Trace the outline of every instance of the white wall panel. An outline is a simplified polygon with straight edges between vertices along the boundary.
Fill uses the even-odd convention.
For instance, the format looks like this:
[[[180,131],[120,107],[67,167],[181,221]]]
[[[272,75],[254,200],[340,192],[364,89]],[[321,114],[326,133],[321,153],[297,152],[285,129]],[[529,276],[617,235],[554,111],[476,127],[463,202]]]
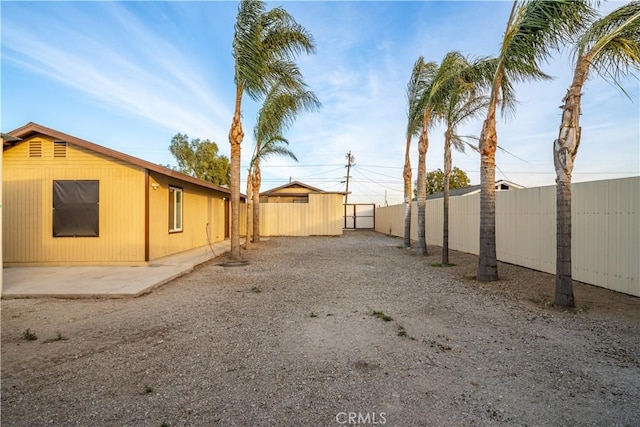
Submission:
[[[633,295],[640,296],[640,177],[572,184],[572,273],[575,280]],[[556,251],[556,196],[555,185],[521,190],[500,191],[496,192],[496,233],[497,255],[499,260],[554,274]],[[449,241],[451,249],[478,254],[479,236],[479,194],[459,196],[450,198]],[[402,204],[376,209],[376,231],[401,237],[404,235],[403,210]],[[442,245],[442,199],[427,200],[427,240],[430,245]],[[417,234],[417,205],[413,202],[411,239],[415,241]]]

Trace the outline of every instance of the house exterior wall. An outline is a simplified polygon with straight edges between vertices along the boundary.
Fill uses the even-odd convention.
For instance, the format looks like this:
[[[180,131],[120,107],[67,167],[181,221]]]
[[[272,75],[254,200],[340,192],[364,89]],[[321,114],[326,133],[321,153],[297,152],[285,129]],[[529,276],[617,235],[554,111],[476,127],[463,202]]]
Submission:
[[[343,214],[342,195],[333,193],[320,193],[316,194],[310,193],[308,203],[266,203],[260,205],[260,236],[299,236],[322,235],[342,235],[343,227]]]
[[[640,177],[572,184],[572,275],[575,280],[633,295],[640,296],[640,213]],[[497,258],[502,261],[554,274],[556,257],[556,196],[555,185],[509,191],[496,192],[496,234]],[[479,236],[479,194],[450,198],[450,212],[449,241],[451,249],[478,254]],[[404,232],[402,204],[376,209],[376,231],[403,237]],[[428,244],[442,245],[442,199],[427,200],[426,217],[426,234]],[[411,239],[416,240],[417,220],[417,208],[414,203],[412,210],[412,222]]]
[[[5,150],[3,154],[4,214],[3,234],[4,256],[4,265],[26,265],[139,264],[144,263],[144,188],[145,174],[144,169],[68,143],[65,157],[53,157],[53,139],[43,136],[36,136]],[[53,237],[53,180],[99,180],[99,237]],[[29,157],[29,141],[38,141],[42,143],[42,158]]]
[[[207,244],[224,240],[225,215],[223,198],[228,197],[224,194],[151,171],[149,177],[149,256],[150,260],[207,245]],[[169,186],[183,188],[183,230],[179,232],[169,232]],[[155,190],[154,184],[158,185]]]

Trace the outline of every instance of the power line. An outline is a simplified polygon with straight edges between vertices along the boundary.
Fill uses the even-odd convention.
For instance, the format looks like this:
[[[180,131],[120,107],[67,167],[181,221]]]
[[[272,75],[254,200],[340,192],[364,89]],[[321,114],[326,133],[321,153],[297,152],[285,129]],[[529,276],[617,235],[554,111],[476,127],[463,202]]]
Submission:
[[[364,170],[368,172],[376,174],[382,176],[392,178],[398,178],[398,176],[393,176],[384,174],[363,168],[360,164],[359,169],[360,169]]]
[[[378,193],[374,194],[370,194],[365,192],[365,191],[369,191],[371,190],[359,184],[356,185],[362,189],[360,190],[365,190],[361,193],[357,195],[361,197],[365,197],[371,198],[372,196],[375,197],[381,197],[382,195]]]
[[[306,179],[329,173],[337,171],[342,169],[343,167],[343,165],[340,166],[340,167],[326,171],[320,172],[316,174],[307,176],[300,177],[300,179]]]
[[[366,179],[374,184],[378,185],[384,188],[391,190],[391,191],[402,192],[402,191],[380,184],[380,182],[379,181],[375,181],[365,175],[359,170],[354,170],[361,175]]]
[[[262,169],[267,168],[286,168],[311,167],[331,167],[339,166],[341,167],[345,165],[341,164],[293,164],[291,165],[260,165],[261,170]],[[245,166],[248,167],[248,164]]]

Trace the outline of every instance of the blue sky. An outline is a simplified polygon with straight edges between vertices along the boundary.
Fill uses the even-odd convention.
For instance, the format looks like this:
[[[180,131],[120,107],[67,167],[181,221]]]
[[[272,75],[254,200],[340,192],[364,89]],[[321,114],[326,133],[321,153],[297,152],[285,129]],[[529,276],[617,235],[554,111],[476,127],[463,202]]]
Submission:
[[[215,141],[224,155],[229,153],[228,135],[234,103],[233,64],[231,45],[238,2],[1,2],[1,128],[4,133],[31,121],[158,164],[176,164],[168,150],[171,138],[178,132]],[[302,115],[286,135],[300,162],[274,158],[263,166],[263,191],[295,179],[331,191],[344,191],[346,152],[351,151],[357,162],[351,173],[350,202],[385,204],[401,203],[406,119],[405,88],[414,62],[420,54],[430,61],[440,61],[447,51],[458,50],[469,56],[496,55],[512,2],[499,1],[397,2],[286,1],[266,3],[268,8],[282,5],[315,36],[317,53],[298,60],[305,79],[324,105],[319,112]],[[498,151],[496,176],[527,186],[552,185],[554,181],[552,146],[559,125],[561,101],[571,79],[571,55],[565,51],[543,67],[556,80],[517,85],[518,107],[515,117],[498,122],[499,145],[514,155]],[[582,140],[574,172],[574,182],[640,175],[639,80],[629,79],[623,82],[631,100],[609,84],[594,77],[586,85],[583,98]],[[243,190],[245,185],[246,163],[253,145],[252,132],[258,105],[245,96],[243,103]],[[427,169],[443,168],[443,128],[437,127],[431,132]],[[473,184],[479,183],[479,156],[469,150],[466,154],[454,153],[454,164],[467,172]],[[481,120],[465,125],[460,132],[479,135]],[[416,176],[417,150],[415,141],[412,150],[412,165]],[[608,2],[601,7],[605,12],[619,6],[622,2]]]

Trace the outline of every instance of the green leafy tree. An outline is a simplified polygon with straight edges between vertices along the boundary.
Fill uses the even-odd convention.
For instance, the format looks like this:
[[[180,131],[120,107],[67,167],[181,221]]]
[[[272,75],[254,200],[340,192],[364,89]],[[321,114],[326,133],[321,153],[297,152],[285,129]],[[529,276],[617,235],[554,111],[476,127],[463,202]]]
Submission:
[[[442,169],[438,168],[438,169],[431,171],[426,174],[426,188],[428,194],[436,194],[444,191],[445,175]],[[466,173],[457,167],[453,167],[450,178],[450,189],[464,188],[470,186],[470,181]],[[414,182],[414,186],[413,191],[414,197],[417,196],[417,182]]]
[[[481,181],[479,259],[476,278],[481,281],[489,281],[498,280],[495,229],[495,154],[498,144],[496,125],[496,112],[499,103],[503,111],[514,111],[515,99],[513,85],[518,82],[530,80],[541,80],[551,78],[541,70],[540,63],[549,58],[551,50],[558,49],[583,28],[594,12],[588,1],[561,0],[551,1],[527,0],[515,0],[507,24],[500,46],[499,53],[495,60],[495,73],[492,80],[489,103],[479,142],[481,161],[480,173]]]
[[[563,100],[561,122],[558,139],[554,140],[554,161],[557,178],[557,248],[555,304],[559,306],[575,306],[572,283],[571,258],[571,176],[581,137],[581,128],[579,124],[582,90],[592,68],[600,76],[612,82],[620,88],[620,77],[628,75],[630,70],[638,71],[640,67],[640,2],[633,1],[594,21],[582,32],[576,44],[573,80]]]
[[[218,147],[216,143],[209,140],[189,139],[188,135],[178,133],[172,139],[169,149],[177,161],[178,165],[178,171],[203,180],[219,185],[228,186],[230,183],[230,167],[229,160],[226,156],[218,154]]]
[[[234,81],[236,88],[234,114],[229,134],[231,158],[231,245],[230,258],[234,260],[240,259],[240,163],[241,144],[244,136],[241,119],[242,96],[246,93],[254,102],[264,98],[273,84],[277,82],[285,87],[294,88],[304,85],[300,71],[294,60],[302,53],[314,53],[315,47],[311,34],[302,26],[281,6],[267,11],[263,2],[256,0],[241,0],[236,19],[233,43],[233,55],[235,63]]]

